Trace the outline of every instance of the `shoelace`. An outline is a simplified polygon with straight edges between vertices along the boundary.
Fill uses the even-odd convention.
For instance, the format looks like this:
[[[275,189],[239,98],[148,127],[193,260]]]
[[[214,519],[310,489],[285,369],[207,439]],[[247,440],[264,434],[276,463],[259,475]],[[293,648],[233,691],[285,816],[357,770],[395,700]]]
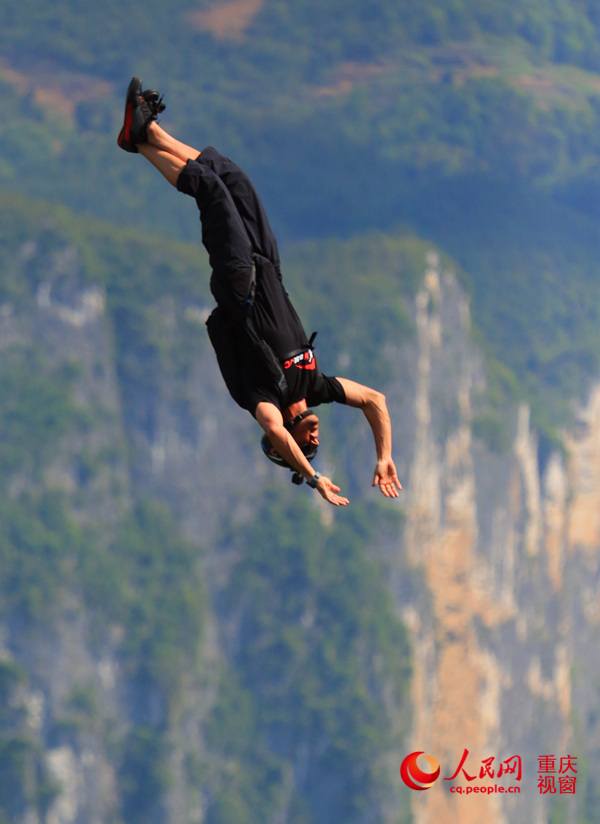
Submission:
[[[159,95],[158,91],[152,90],[147,90],[141,93],[152,114],[155,117],[166,109],[166,105],[162,102],[164,97]]]

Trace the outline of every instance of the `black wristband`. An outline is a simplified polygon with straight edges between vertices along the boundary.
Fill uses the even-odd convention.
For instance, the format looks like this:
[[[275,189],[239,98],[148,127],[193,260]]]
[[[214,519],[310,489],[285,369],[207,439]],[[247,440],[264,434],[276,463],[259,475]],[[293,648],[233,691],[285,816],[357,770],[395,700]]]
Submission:
[[[307,481],[308,485],[314,489],[317,485],[317,483],[321,476],[321,475],[322,474],[317,471],[313,477]]]

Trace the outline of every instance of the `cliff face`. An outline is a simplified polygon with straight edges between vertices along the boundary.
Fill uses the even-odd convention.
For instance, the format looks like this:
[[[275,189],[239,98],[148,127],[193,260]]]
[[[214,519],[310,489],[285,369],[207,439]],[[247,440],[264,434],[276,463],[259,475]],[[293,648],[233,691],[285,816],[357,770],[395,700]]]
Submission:
[[[205,721],[219,699],[220,677],[241,624],[213,607],[238,560],[236,544],[213,548],[223,522],[249,523],[274,470],[258,454],[256,428],[226,395],[203,329],[208,306],[201,298],[166,292],[145,302],[143,315],[130,314],[113,289],[83,280],[77,249],[65,245],[50,255],[31,242],[20,248],[13,265],[31,286],[0,305],[0,350],[21,359],[32,347],[43,355],[45,374],[56,375],[66,366],[76,418],[39,467],[23,466],[11,473],[6,498],[17,502],[25,490],[53,490],[65,498],[81,530],[83,549],[65,559],[57,604],[42,625],[15,618],[16,612],[5,610],[0,634],[4,698],[11,711],[0,728],[4,742],[27,741],[26,756],[14,770],[22,793],[12,799],[12,821],[33,824],[106,824],[113,821],[199,822],[207,819],[206,785],[222,783],[235,767],[208,758]],[[536,789],[537,755],[578,753],[577,725],[595,703],[594,641],[600,614],[595,595],[600,537],[600,389],[595,389],[566,440],[566,454],[551,454],[541,465],[527,407],[507,407],[505,448],[481,436],[489,401],[483,359],[471,336],[468,300],[458,283],[431,252],[418,294],[408,304],[417,332],[401,349],[390,339],[387,354],[398,365],[387,392],[393,420],[396,458],[403,485],[404,525],[389,550],[372,549],[390,569],[389,590],[413,641],[412,730],[387,758],[395,781],[381,805],[381,820],[397,821],[411,805],[415,822],[544,822],[550,808]],[[124,624],[116,614],[107,618],[85,588],[69,587],[68,567],[85,564],[92,534],[100,577],[102,549],[118,540],[120,526],[140,498],[167,502],[183,535],[201,560],[190,584],[201,601],[210,590],[192,640],[180,643],[189,666],[175,668],[177,701],[160,686],[164,673],[148,679],[125,653]],[[484,758],[522,755],[524,772],[520,796],[452,796],[441,781],[425,793],[401,791],[398,769],[404,754],[421,749],[441,762],[443,777],[452,774],[466,748],[476,768]],[[369,481],[372,448],[358,415],[344,426],[354,449],[346,464],[349,476]],[[291,797],[302,771],[298,765],[285,779],[275,821],[292,821]],[[152,748],[168,768],[169,781],[152,772]],[[319,509],[324,526],[341,524],[344,514]],[[149,628],[140,649],[159,631],[137,605]],[[148,787],[143,803],[130,787]],[[141,562],[135,568],[135,581],[145,573]],[[168,569],[161,586],[169,588]]]
[[[423,597],[409,604],[399,602],[414,641],[413,730],[407,751],[422,750],[438,759],[445,777],[452,776],[468,748],[467,771],[477,777],[483,760],[493,756],[496,772],[502,761],[516,754],[522,756],[523,776],[520,795],[452,795],[444,785],[412,796],[415,818],[420,824],[437,821],[469,822],[547,822],[551,800],[537,789],[538,755],[580,755],[587,714],[596,702],[597,665],[594,652],[598,620],[597,600],[599,484],[598,427],[600,423],[597,387],[591,391],[588,404],[578,410],[576,427],[565,437],[566,454],[551,454],[541,468],[537,439],[525,404],[513,410],[508,421],[511,446],[502,454],[494,454],[474,437],[474,409],[481,400],[484,379],[480,354],[469,338],[469,308],[453,277],[443,273],[433,257],[415,305],[418,329],[414,451],[407,485],[404,548],[408,565],[421,569],[425,584]],[[457,410],[449,432],[440,426],[440,405]],[[566,820],[573,821],[582,802],[581,777],[578,797],[570,796]]]
[[[129,307],[121,291],[86,281],[83,253],[76,245],[61,243],[49,249],[43,237],[23,243],[3,277],[3,300],[0,309],[0,347],[4,364],[17,364],[19,379],[9,386],[16,398],[26,397],[29,379],[34,380],[30,407],[42,405],[54,386],[63,406],[47,414],[3,396],[1,441],[7,513],[51,491],[49,521],[66,507],[72,522],[61,531],[61,524],[37,542],[21,534],[18,523],[3,524],[4,591],[16,586],[16,604],[4,600],[0,636],[3,709],[0,734],[4,771],[9,775],[0,802],[13,822],[103,824],[110,821],[202,821],[200,801],[189,797],[182,755],[182,724],[190,749],[204,750],[198,734],[207,710],[214,702],[214,682],[218,656],[209,617],[188,627],[192,637],[183,654],[190,660],[175,712],[168,679],[180,680],[186,667],[176,661],[159,666],[163,672],[149,673],[148,646],[158,641],[169,609],[157,613],[157,599],[137,599],[132,589],[148,590],[144,575],[152,576],[159,591],[170,588],[174,605],[187,598],[202,603],[204,575],[191,566],[188,594],[174,571],[154,569],[156,562],[142,542],[137,560],[120,555],[137,500],[148,499],[152,510],[165,500],[182,519],[167,526],[165,532],[186,531],[194,538],[193,555],[197,557],[212,538],[219,513],[206,504],[207,493],[227,489],[239,501],[243,484],[229,469],[243,446],[236,437],[235,412],[227,402],[204,335],[205,305],[164,296]],[[22,460],[7,468],[5,454],[11,435],[21,433],[14,421],[20,414],[25,421],[42,416],[42,447],[34,453],[29,428],[20,442]],[[182,560],[173,535],[159,533],[156,539],[176,571]],[[36,566],[42,579],[34,590],[31,571],[19,577],[18,569]],[[53,540],[58,546],[57,573],[51,582]],[[66,420],[56,437],[55,416]],[[122,356],[119,348],[126,334],[129,345]],[[185,352],[193,350],[193,366],[189,366]],[[218,440],[219,425],[230,436]],[[107,568],[112,554],[115,572]]]

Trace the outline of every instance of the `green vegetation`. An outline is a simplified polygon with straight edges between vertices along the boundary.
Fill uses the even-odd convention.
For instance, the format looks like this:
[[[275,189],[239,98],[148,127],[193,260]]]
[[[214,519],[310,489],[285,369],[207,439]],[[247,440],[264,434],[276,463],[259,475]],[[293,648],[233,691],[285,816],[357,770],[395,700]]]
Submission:
[[[43,363],[39,352],[33,350],[28,352],[10,351],[3,353],[3,361],[0,367],[0,381],[2,388],[0,399],[0,476],[22,469],[36,470],[49,458],[51,451],[55,452],[58,439],[66,434],[76,423],[76,411],[69,392],[69,369],[53,370]]]
[[[488,352],[510,369],[520,385],[520,394],[533,405],[533,414],[539,425],[546,429],[568,420],[574,399],[582,398],[589,383],[600,370],[600,343],[597,332],[600,321],[600,302],[596,285],[600,272],[597,225],[593,220],[524,187],[482,176],[457,177],[435,190],[437,199],[435,210],[418,209],[414,216],[423,233],[431,236],[458,261],[471,276],[463,282],[472,293],[474,322],[482,332]]]
[[[99,578],[94,574],[87,575],[86,590],[99,614],[107,612],[128,628],[121,652],[130,659],[133,670],[151,684],[157,684],[169,696],[177,689],[180,671],[191,665],[197,665],[202,637],[205,595],[197,548],[182,539],[176,522],[165,504],[149,500],[141,502],[126,520],[116,537],[111,568],[101,567],[107,576],[98,589]],[[116,593],[112,600],[107,596],[110,583],[114,585]],[[114,562],[115,558],[119,559],[118,568]]]
[[[230,655],[235,677],[229,675],[207,730],[209,746],[238,765],[216,794],[209,816],[210,824],[258,822],[275,813],[285,796],[291,773],[303,763],[299,792],[291,800],[292,818],[297,824],[330,820],[359,821],[365,808],[376,811],[386,793],[385,755],[398,747],[407,720],[405,706],[410,673],[408,644],[404,629],[397,619],[379,567],[366,556],[365,547],[374,536],[372,515],[357,504],[352,514],[329,527],[324,527],[310,499],[272,489],[252,524],[225,534],[222,547],[235,546],[240,558],[217,605],[222,617],[235,617],[236,641]]]
[[[312,501],[287,492],[271,494],[250,530],[224,524],[221,545],[235,547],[242,557],[216,607],[238,615],[238,599],[246,592],[242,655],[232,654],[223,670],[218,699],[204,731],[215,762],[208,768],[199,754],[188,753],[191,772],[210,798],[210,822],[258,821],[289,803],[297,823],[310,821],[328,780],[340,770],[346,777],[332,801],[347,820],[355,820],[366,797],[375,808],[387,783],[383,762],[407,724],[404,705],[410,672],[406,637],[395,616],[378,567],[365,556],[375,520],[391,533],[399,525],[358,505],[345,523],[324,528]],[[0,403],[0,486],[5,493],[0,511],[4,617],[19,617],[31,633],[56,617],[68,592],[85,608],[93,643],[102,649],[108,634],[116,632],[118,661],[129,683],[137,713],[132,728],[109,744],[119,771],[120,811],[125,822],[159,820],[169,781],[169,720],[177,714],[183,673],[201,671],[206,597],[199,548],[182,539],[178,523],[164,502],[137,495],[116,524],[80,523],[78,494],[52,489],[50,468],[64,453],[65,442],[105,423],[80,406],[82,371],[75,354],[67,366],[58,366],[33,343],[7,351],[0,374],[8,391]],[[20,267],[8,268],[3,300],[27,314],[42,283],[51,282],[55,299],[80,284],[102,284],[105,288],[125,411],[140,404],[134,393],[157,393],[163,381],[185,381],[199,347],[207,345],[202,324],[181,322],[173,295],[185,305],[206,306],[208,290],[199,251],[50,211],[16,200],[8,213],[17,234],[6,242],[25,251]],[[331,273],[330,299],[345,308],[359,330],[363,311],[381,314],[381,329],[355,364],[367,376],[374,358],[392,334],[398,345],[413,332],[402,298],[416,291],[427,247],[414,238],[392,239],[376,234],[362,243],[302,246],[291,253],[289,274],[297,289],[299,304],[342,343],[343,338],[317,300],[320,272],[311,262],[320,260]],[[47,731],[51,746],[78,746],[90,733],[108,737],[108,724],[91,684],[78,684]],[[310,740],[310,774],[292,800],[287,799],[294,763],[306,733]],[[76,456],[88,483],[101,473],[96,452]],[[6,752],[7,769],[20,769],[16,750]],[[116,443],[112,460],[127,460],[127,453]],[[0,674],[0,689],[11,686],[9,670]],[[29,235],[19,232],[25,212],[29,215]],[[276,605],[265,596],[271,589],[281,594]],[[57,790],[48,784],[45,796],[49,804]],[[389,713],[398,719],[393,736],[389,728]],[[57,265],[66,258],[75,262],[70,269]],[[14,481],[26,476],[25,492]],[[308,266],[312,280],[301,277]]]
[[[138,13],[136,4],[111,9],[110,25],[94,26],[92,9],[84,13],[67,0],[43,14],[63,21],[50,37],[40,29],[30,0],[17,9],[0,10],[0,43],[4,56],[25,70],[43,57],[57,67],[51,83],[74,108],[72,116],[61,116],[33,93],[26,94],[0,71],[5,116],[0,127],[0,184],[114,221],[200,242],[194,203],[174,192],[140,159],[118,151],[114,141],[122,111],[122,91],[131,73],[139,73],[167,94],[166,123],[191,144],[211,141],[240,161],[256,181],[283,247],[307,238],[361,234],[361,241],[283,250],[290,288],[312,325],[321,330],[320,346],[339,353],[347,349],[323,308],[347,286],[346,270],[353,271],[357,295],[350,328],[358,330],[365,292],[382,321],[373,351],[407,328],[401,304],[386,306],[393,251],[378,252],[377,245],[394,244],[375,232],[417,232],[451,253],[470,276],[475,321],[495,356],[513,371],[540,427],[548,432],[569,415],[567,398],[579,396],[598,367],[597,334],[598,311],[592,286],[597,274],[597,210],[600,175],[599,19],[592,2],[521,0],[509,8],[491,0],[378,5],[356,0],[340,14],[311,0],[293,4],[268,0],[248,25],[246,38],[218,39],[200,25],[187,1]],[[166,278],[175,289],[194,290],[188,274],[173,285],[174,247],[156,238],[150,244],[157,261],[149,278],[138,265],[149,242],[124,228],[114,245],[112,230],[89,222],[77,231],[86,251],[86,273],[109,283],[122,353],[134,338],[153,355],[145,360],[150,391],[161,361],[182,355],[181,369],[187,369],[183,346],[165,352],[160,333],[161,313],[154,304],[138,302],[138,294],[166,294]],[[70,218],[58,211],[53,229],[39,240],[40,262],[72,231]],[[31,217],[16,203],[21,220],[8,215],[0,228],[2,236],[25,241]],[[355,253],[374,284],[383,269],[378,304],[372,299],[351,259]],[[488,413],[480,432],[499,446],[500,432]],[[20,273],[12,262],[2,290],[11,299]],[[86,71],[93,93],[83,95],[74,72]],[[378,360],[361,351],[357,376]],[[184,272],[195,274],[199,253],[191,250]],[[323,302],[301,294],[306,280]],[[113,94],[98,82],[115,81]],[[207,291],[203,275],[195,292]],[[128,33],[135,20],[134,43]]]
[[[9,500],[3,497],[0,507],[0,549],[3,574],[1,584],[3,615],[5,619],[15,614],[33,624],[46,620],[55,615],[55,611],[72,580],[72,576],[68,574],[72,562],[82,550],[83,539],[80,531],[69,516],[68,508],[64,497],[58,493],[48,491],[39,494],[25,493],[17,499]]]
[[[0,48],[5,59],[25,76],[22,84],[0,69],[4,117],[0,130],[0,184],[69,205],[71,209],[191,239],[198,228],[186,197],[165,194],[165,187],[140,159],[119,152],[114,142],[123,110],[122,97],[128,78],[135,72],[166,93],[168,108],[164,119],[184,140],[200,149],[208,141],[223,148],[252,172],[274,216],[274,225],[283,240],[390,227],[405,187],[475,170],[543,184],[590,209],[599,184],[598,143],[600,134],[598,16],[592,1],[520,0],[507,6],[495,0],[436,0],[374,4],[363,0],[326,7],[313,0],[294,3],[268,0],[248,24],[245,37],[214,37],[198,13],[211,8],[212,2],[141,6],[136,2],[82,11],[72,0],[62,0],[50,11],[31,14],[37,0],[27,2],[0,10]],[[39,18],[62,21],[50,33]],[[60,100],[36,92],[49,86]],[[52,66],[41,75],[38,65]]]
[[[105,426],[104,412],[82,406],[82,367],[77,352],[43,350],[44,331],[34,330],[24,339],[16,338],[2,351],[0,413],[0,597],[2,621],[17,625],[32,640],[64,613],[67,595],[72,613],[84,610],[93,643],[103,649],[111,631],[121,638],[114,651],[130,683],[139,721],[122,739],[113,740],[115,763],[122,761],[120,780],[123,821],[155,821],[168,779],[165,729],[178,698],[183,671],[199,668],[206,602],[198,549],[182,538],[179,524],[164,502],[142,497],[117,503],[124,516],[107,524],[82,515],[80,495],[55,480],[56,471],[76,470],[83,485],[101,471],[97,462],[118,460],[119,443],[84,454],[68,456],[85,435]],[[159,306],[165,295],[183,288],[190,301],[202,301],[207,284],[197,276],[196,249],[174,253],[168,244],[76,220],[64,211],[13,199],[0,205],[3,240],[0,304],[7,308],[5,323],[19,316],[31,325],[40,284],[51,284],[53,299],[59,300],[89,283],[104,285],[117,324],[117,369],[132,352],[147,351],[150,370],[171,365],[177,375],[189,368],[190,350],[180,342],[180,355],[167,345]],[[13,663],[0,662],[0,774],[0,820],[19,821],[27,808],[39,809],[42,818],[60,789],[46,769],[42,747],[68,746],[77,750],[90,733],[108,738],[107,722],[91,685],[85,683],[71,693],[40,739],[27,728],[21,690],[27,687],[27,675]],[[197,335],[194,324],[183,324],[188,344]]]
[[[390,361],[397,350],[412,337],[414,330],[406,301],[414,296],[422,280],[428,245],[410,236],[392,237],[376,232],[347,241],[333,240],[295,246],[286,255],[286,282],[309,334],[313,329],[319,332],[316,344],[324,370],[334,374],[342,368],[346,373],[350,359],[352,376],[356,381],[383,386],[390,380]],[[376,322],[369,323],[368,318],[376,318]],[[331,307],[337,307],[333,317]]]
[[[540,461],[557,445],[555,429],[600,369],[597,210],[600,181],[600,18],[595,0],[406,0],[375,4],[370,0],[266,0],[241,37],[219,38],[205,29],[210,0],[92,5],[26,0],[0,7],[0,91],[3,103],[0,152],[0,318],[27,316],[44,284],[60,295],[84,283],[105,287],[125,428],[134,413],[150,440],[155,432],[153,398],[190,375],[206,339],[202,324],[181,315],[181,304],[202,310],[212,303],[194,203],[172,191],[144,161],[116,149],[123,90],[133,72],[167,94],[166,124],[192,146],[212,142],[246,167],[257,184],[283,248],[285,281],[309,330],[318,329],[324,367],[385,388],[396,351],[414,334],[407,305],[421,283],[426,252],[432,244],[452,255],[471,300],[478,341],[485,351],[490,392],[475,408],[474,434],[495,453],[508,448],[507,413],[517,397],[530,401],[540,433]],[[392,610],[379,567],[366,557],[366,547],[400,525],[357,501],[350,513],[324,526],[313,500],[273,491],[249,525],[224,524],[218,549],[238,552],[228,585],[216,598],[226,647],[217,700],[204,731],[211,758],[188,752],[189,779],[206,794],[209,824],[261,823],[287,807],[291,824],[359,821],[367,804],[372,817],[386,794],[385,760],[407,723],[404,707],[410,671],[406,637]],[[120,816],[128,823],[160,821],[169,780],[169,720],[176,714],[183,673],[198,673],[208,599],[198,546],[190,546],[169,506],[130,487],[119,490],[119,512],[109,524],[86,520],[81,494],[56,489],[51,477],[65,445],[100,426],[102,410],[81,410],[76,367],[41,351],[32,329],[27,345],[4,347],[0,369],[0,614],[34,632],[54,619],[68,592],[85,605],[95,644],[112,632],[137,713],[131,728],[110,743],[119,772]],[[28,676],[13,664],[0,664],[0,822],[17,820],[28,802],[43,814],[59,790],[46,772],[42,752],[25,725],[26,708],[16,699]],[[67,698],[50,734],[74,746],[103,720],[92,686],[83,683]],[[130,443],[82,449],[76,458],[80,492],[109,465],[128,462]],[[585,813],[591,822],[597,793],[592,781],[585,784]],[[347,433],[342,424],[331,440],[341,442]]]
[[[473,432],[474,436],[484,442],[488,449],[492,452],[500,454],[506,453],[510,446],[509,433],[506,425],[506,421],[498,413],[493,410],[488,410],[473,419]]]
[[[119,773],[122,796],[122,804],[121,808],[123,819],[128,824],[142,824],[164,821],[164,793],[168,786],[168,774],[165,768],[165,763],[168,753],[168,748],[163,730],[144,726],[136,726],[129,734],[123,750],[121,768]]]
[[[28,808],[33,808],[43,818],[46,814],[52,801],[60,791],[60,787],[51,776],[44,761],[44,754],[39,742],[36,742],[27,726],[27,710],[22,701],[21,688],[27,685],[27,675],[23,668],[11,662],[0,661],[0,695],[1,699],[0,718],[0,822],[4,824],[21,819]]]
[[[70,513],[73,503],[67,494],[52,490],[46,472],[62,453],[66,440],[98,422],[79,407],[74,398],[74,386],[79,376],[75,352],[72,361],[53,367],[50,356],[33,343],[4,350],[0,374],[3,390],[0,400],[0,518],[4,605],[7,614],[16,609],[39,621],[66,588],[83,589],[88,604],[99,611],[101,620],[130,621],[136,632],[128,634],[127,643],[131,649],[146,648],[146,660],[152,672],[176,670],[175,661],[165,662],[161,658],[179,647],[184,658],[193,657],[198,637],[202,586],[196,564],[197,552],[180,539],[177,525],[163,503],[141,500],[110,537],[111,549],[106,551],[106,535],[84,534]],[[179,362],[173,350],[161,351],[157,304],[163,296],[184,289],[190,300],[200,300],[207,292],[206,281],[197,275],[196,251],[179,248],[176,256],[168,243],[139,238],[131,232],[120,232],[75,219],[62,210],[51,214],[46,207],[17,200],[0,206],[6,243],[0,247],[6,259],[0,292],[11,308],[27,306],[43,280],[51,277],[53,292],[87,281],[104,283],[118,328],[117,343],[122,347],[123,359],[133,351],[146,350],[150,374],[162,358],[179,371],[189,368],[190,348],[180,344]],[[70,248],[76,256],[75,270],[62,273],[57,263]],[[11,486],[18,475],[29,478],[23,493],[14,494]],[[195,325],[189,324],[187,342],[197,334]],[[17,249],[28,249],[20,266]],[[152,664],[154,654],[161,663]]]
[[[0,16],[0,50],[9,58],[26,62],[41,55],[75,71],[84,71],[111,78],[120,77],[127,54],[129,60],[154,64],[164,72],[166,68],[181,82],[193,75],[202,84],[206,67],[220,58],[234,69],[246,63],[256,66],[252,77],[265,76],[272,67],[284,65],[288,74],[299,71],[315,74],[327,66],[349,60],[379,60],[410,44],[422,46],[465,40],[477,41],[485,35],[520,40],[533,52],[552,60],[596,68],[600,66],[598,39],[600,24],[593,0],[572,3],[567,0],[516,0],[508,7],[499,0],[434,0],[416,5],[407,0],[375,7],[367,0],[335,1],[325,7],[316,0],[303,0],[291,6],[284,0],[267,0],[248,26],[248,39],[213,41],[191,12],[208,9],[215,4],[208,0],[192,4],[187,0],[175,0],[167,9],[159,4],[144,5],[138,0],[129,3],[107,2],[99,9],[82,10],[73,0],[59,0],[55,5],[41,10],[36,0],[25,0],[17,6],[6,7]],[[171,56],[180,58],[170,64]]]
[[[50,84],[65,97],[65,116],[0,71],[5,117],[0,128],[0,183],[112,221],[200,242],[195,205],[169,188],[141,159],[118,151],[114,139],[122,113],[122,91],[131,73],[139,73],[167,94],[166,123],[189,143],[211,141],[240,161],[256,181],[284,249],[293,293],[304,302],[294,283],[307,277],[305,262],[319,274],[309,282],[323,293],[337,291],[337,255],[347,263],[358,246],[329,243],[296,251],[298,239],[360,235],[365,272],[377,279],[378,245],[388,243],[380,233],[415,232],[450,252],[470,276],[475,322],[492,345],[492,353],[513,371],[541,426],[549,431],[569,413],[562,399],[580,394],[599,366],[595,330],[599,314],[591,287],[597,272],[596,222],[600,173],[599,20],[593,3],[549,0],[520,0],[509,8],[492,0],[371,5],[364,0],[354,0],[341,16],[311,0],[293,4],[269,0],[248,23],[245,38],[219,38],[209,32],[207,18],[189,16],[212,6],[183,2],[139,14],[136,4],[112,8],[109,26],[93,26],[94,10],[83,13],[68,0],[43,15],[59,15],[63,24],[49,37],[31,24],[30,0],[18,9],[0,10],[0,42],[5,56],[25,71],[43,57],[57,67]],[[126,352],[131,337],[153,328],[148,367],[149,388],[159,362],[175,352],[161,351],[160,311],[137,301],[137,290],[162,290],[159,263],[147,278],[138,264],[149,241],[123,229],[112,254],[112,230],[89,223],[78,232],[87,250],[85,270],[111,284],[120,347]],[[377,345],[407,325],[401,307],[390,308]],[[347,346],[327,335],[320,308],[312,301],[320,345],[340,352]],[[150,244],[172,281],[173,247],[155,238]],[[8,219],[0,234],[25,238],[30,217]],[[13,264],[3,289],[8,297],[19,274]],[[74,71],[87,73],[92,93],[84,94]],[[381,303],[372,307],[378,312],[390,283],[382,280]],[[51,252],[53,232],[39,242]],[[61,234],[71,221],[58,212]],[[136,37],[132,44],[128,32],[135,19]],[[98,83],[114,81],[113,92]],[[301,307],[311,313],[310,297]]]

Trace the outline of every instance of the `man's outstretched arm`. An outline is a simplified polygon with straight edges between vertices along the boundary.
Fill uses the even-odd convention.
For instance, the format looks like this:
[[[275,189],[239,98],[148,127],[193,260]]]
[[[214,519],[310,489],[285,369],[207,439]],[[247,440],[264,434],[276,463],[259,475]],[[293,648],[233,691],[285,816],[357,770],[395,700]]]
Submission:
[[[382,393],[345,378],[337,378],[344,390],[347,404],[362,410],[373,432],[377,456],[377,463],[374,474],[373,486],[379,485],[382,493],[387,497],[398,497],[401,487],[392,458],[392,441],[391,424],[385,397]]]
[[[296,442],[284,425],[282,414],[275,405],[267,402],[260,402],[256,408],[256,419],[267,435],[275,451],[307,480],[311,480],[316,473]],[[349,504],[348,499],[339,495],[340,489],[328,477],[320,476],[315,487],[324,499],[336,506]]]

